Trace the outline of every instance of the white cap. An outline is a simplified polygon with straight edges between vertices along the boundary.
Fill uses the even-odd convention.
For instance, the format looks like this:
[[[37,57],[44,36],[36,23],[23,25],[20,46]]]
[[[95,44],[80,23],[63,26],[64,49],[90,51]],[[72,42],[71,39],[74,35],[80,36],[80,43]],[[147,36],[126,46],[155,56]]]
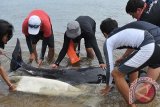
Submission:
[[[81,31],[79,23],[76,21],[72,21],[68,23],[67,26],[66,36],[73,39],[81,35]]]
[[[38,34],[40,29],[41,21],[39,17],[35,15],[34,15],[30,17],[28,23],[28,33],[33,35],[37,35]]]

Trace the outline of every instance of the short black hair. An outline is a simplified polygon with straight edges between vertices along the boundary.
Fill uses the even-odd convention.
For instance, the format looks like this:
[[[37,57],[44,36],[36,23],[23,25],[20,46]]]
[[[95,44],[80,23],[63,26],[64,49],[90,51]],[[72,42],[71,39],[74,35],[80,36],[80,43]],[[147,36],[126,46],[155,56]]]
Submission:
[[[101,22],[100,28],[103,34],[104,33],[110,34],[114,29],[118,27],[118,25],[117,21],[110,18],[108,18],[104,20]]]
[[[8,21],[1,19],[0,20],[0,41],[1,41],[4,35],[8,34],[8,38],[10,41],[11,37],[12,39],[13,33],[14,28],[12,24],[11,25]]]
[[[145,3],[143,0],[130,0],[127,2],[126,9],[126,13],[131,13],[136,12],[138,8],[143,8]]]

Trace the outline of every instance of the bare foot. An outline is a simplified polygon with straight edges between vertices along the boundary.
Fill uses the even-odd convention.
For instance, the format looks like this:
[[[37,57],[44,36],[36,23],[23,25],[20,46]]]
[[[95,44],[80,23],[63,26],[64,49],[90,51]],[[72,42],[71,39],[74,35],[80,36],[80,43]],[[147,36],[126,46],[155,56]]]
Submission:
[[[104,96],[108,94],[110,92],[111,88],[110,86],[107,86],[103,89],[102,89],[100,93]]]

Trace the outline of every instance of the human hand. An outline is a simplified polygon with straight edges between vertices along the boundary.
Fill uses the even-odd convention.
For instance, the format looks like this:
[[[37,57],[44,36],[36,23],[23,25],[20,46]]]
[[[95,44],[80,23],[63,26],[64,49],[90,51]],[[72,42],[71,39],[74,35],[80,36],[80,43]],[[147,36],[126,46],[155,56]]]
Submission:
[[[43,61],[41,58],[39,61],[38,59],[38,67],[40,67],[42,65]]]
[[[106,85],[104,89],[102,89],[100,93],[104,96],[108,94],[111,89],[111,87],[107,85]]]
[[[58,68],[58,65],[56,64],[51,64],[51,67],[54,68]]]
[[[12,83],[9,87],[9,90],[12,91],[16,91],[16,86],[13,84]]]
[[[125,58],[121,57],[115,61],[115,65],[119,65],[120,63],[120,62]]]
[[[0,55],[5,55],[5,53],[3,49],[0,49]]]
[[[38,59],[34,53],[31,53],[29,59],[29,61],[31,64],[34,59],[38,64]]]
[[[99,65],[102,69],[106,69],[107,65],[105,64],[101,64]]]

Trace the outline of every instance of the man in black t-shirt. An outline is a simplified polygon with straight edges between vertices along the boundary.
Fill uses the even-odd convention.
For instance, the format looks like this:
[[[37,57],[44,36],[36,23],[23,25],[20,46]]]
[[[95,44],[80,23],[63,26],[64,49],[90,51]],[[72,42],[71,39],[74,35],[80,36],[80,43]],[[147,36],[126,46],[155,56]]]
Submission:
[[[95,21],[90,17],[88,16],[79,16],[76,20],[68,23],[66,33],[65,31],[64,40],[63,46],[56,61],[52,66],[54,68],[58,67],[59,65],[59,64],[62,60],[66,54],[68,50],[70,41],[72,40],[75,43],[73,44],[78,43],[80,43],[80,41],[83,37],[84,38],[86,51],[87,53],[87,57],[93,58],[94,56],[93,51],[93,49],[98,59],[100,66],[100,67],[105,68],[105,64],[104,64],[100,50],[99,50],[95,35],[96,25]]]

